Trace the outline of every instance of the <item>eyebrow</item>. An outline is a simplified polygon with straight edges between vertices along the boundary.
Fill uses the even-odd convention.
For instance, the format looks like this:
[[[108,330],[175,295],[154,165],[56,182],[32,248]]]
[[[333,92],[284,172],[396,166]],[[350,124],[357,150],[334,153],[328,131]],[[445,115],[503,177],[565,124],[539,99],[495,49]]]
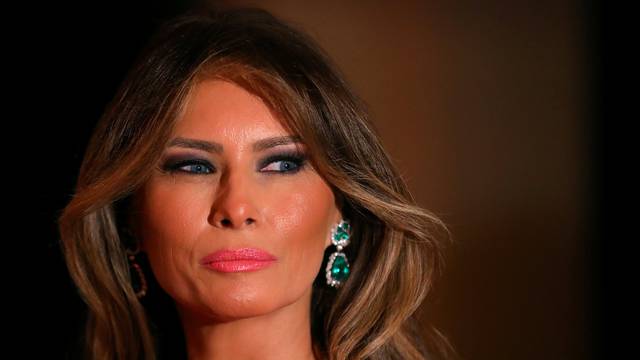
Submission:
[[[219,143],[189,138],[177,137],[172,140],[167,147],[174,147],[190,148],[218,154],[223,152],[223,146]],[[262,151],[276,146],[294,143],[302,143],[301,137],[296,136],[280,136],[276,137],[271,137],[262,139],[255,142],[252,146],[254,152]]]

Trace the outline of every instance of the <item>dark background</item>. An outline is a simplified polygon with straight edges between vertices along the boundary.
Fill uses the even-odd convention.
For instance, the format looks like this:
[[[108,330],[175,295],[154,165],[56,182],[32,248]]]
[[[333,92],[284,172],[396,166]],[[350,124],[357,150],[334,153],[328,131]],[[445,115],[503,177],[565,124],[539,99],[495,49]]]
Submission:
[[[453,343],[464,359],[596,359],[601,352],[602,260],[602,136],[600,86],[600,9],[595,2],[561,1],[485,1],[476,3],[415,1],[266,1],[225,1],[236,4],[258,4],[310,33],[331,55],[355,89],[368,104],[383,141],[406,178],[417,201],[440,216],[450,226],[455,243],[447,249],[447,268],[424,308],[425,320],[434,323]],[[58,248],[56,218],[72,194],[75,178],[91,130],[140,48],[160,22],[191,7],[196,1],[160,1],[30,4],[5,16],[20,21],[6,32],[15,50],[4,56],[17,63],[15,92],[17,99],[6,105],[16,113],[5,121],[20,128],[18,135],[7,135],[7,142],[28,139],[10,148],[20,161],[7,163],[6,170],[27,174],[18,181],[26,190],[12,195],[22,199],[15,218],[28,221],[12,224],[18,231],[14,234],[27,249],[11,256],[18,264],[8,278],[18,279],[20,294],[17,299],[27,315],[14,330],[28,345],[13,343],[25,356],[36,352],[62,359],[77,336],[83,307],[70,281]]]

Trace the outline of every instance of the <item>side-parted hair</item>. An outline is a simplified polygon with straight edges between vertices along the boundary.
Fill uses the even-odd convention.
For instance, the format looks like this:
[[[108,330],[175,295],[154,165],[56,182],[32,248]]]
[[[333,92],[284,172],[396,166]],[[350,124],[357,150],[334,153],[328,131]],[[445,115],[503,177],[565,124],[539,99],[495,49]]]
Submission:
[[[311,164],[330,186],[339,201],[342,213],[352,224],[352,244],[344,250],[351,262],[351,276],[339,290],[327,287],[322,270],[313,285],[312,306],[312,336],[316,356],[325,359],[418,359],[447,358],[455,353],[445,337],[433,327],[422,329],[418,326],[416,311],[432,287],[443,266],[442,240],[448,238],[445,226],[437,217],[418,206],[382,144],[361,102],[357,99],[329,60],[311,39],[260,9],[236,9],[184,15],[165,24],[142,53],[93,131],[79,173],[74,193],[59,219],[61,243],[69,271],[87,305],[86,356],[93,359],[157,359],[158,353],[151,319],[132,288],[122,232],[123,209],[116,204],[129,198],[151,175],[196,84],[209,79],[219,79],[235,83],[259,97],[276,113],[283,126],[293,135],[299,136],[308,148]],[[429,339],[423,338],[424,331],[429,331]]]

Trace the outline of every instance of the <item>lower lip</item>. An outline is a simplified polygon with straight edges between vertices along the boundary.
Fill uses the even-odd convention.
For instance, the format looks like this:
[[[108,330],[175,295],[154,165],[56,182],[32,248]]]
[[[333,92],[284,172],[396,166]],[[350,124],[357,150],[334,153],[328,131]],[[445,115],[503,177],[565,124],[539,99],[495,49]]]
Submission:
[[[255,271],[266,268],[272,264],[274,260],[263,261],[251,260],[233,260],[231,261],[223,261],[213,262],[205,264],[206,267],[213,270],[226,273],[235,272],[242,272]]]

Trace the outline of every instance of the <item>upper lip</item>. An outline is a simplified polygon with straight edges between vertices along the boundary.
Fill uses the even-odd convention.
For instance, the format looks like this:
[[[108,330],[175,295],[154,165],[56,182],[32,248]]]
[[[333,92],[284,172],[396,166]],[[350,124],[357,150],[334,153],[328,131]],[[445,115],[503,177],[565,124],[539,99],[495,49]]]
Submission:
[[[276,257],[269,253],[261,249],[255,248],[241,248],[237,249],[223,249],[210,254],[201,259],[201,264],[206,264],[214,262],[244,260],[267,261],[276,260]]]

